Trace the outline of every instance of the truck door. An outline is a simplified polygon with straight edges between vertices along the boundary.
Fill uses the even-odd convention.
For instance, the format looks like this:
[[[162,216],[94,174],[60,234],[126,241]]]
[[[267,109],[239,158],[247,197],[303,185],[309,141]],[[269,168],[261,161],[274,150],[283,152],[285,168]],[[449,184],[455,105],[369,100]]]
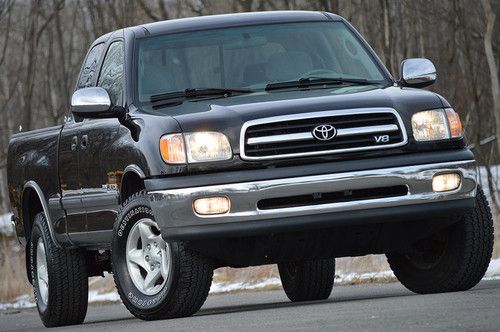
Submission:
[[[76,119],[71,113],[66,119],[59,141],[59,177],[61,192],[61,202],[66,215],[66,230],[72,242],[76,244],[84,244],[88,242],[87,237],[87,231],[86,216],[82,199],[82,189],[80,169],[80,152],[82,144],[81,135],[80,131],[83,124],[82,119]],[[104,49],[104,43],[101,42],[93,45],[90,49],[82,66],[77,84],[77,89],[94,86],[95,84],[98,65]]]
[[[120,142],[119,134],[120,124],[117,118],[111,119],[85,119],[81,128],[82,149],[80,151],[80,174],[82,189],[82,201],[86,214],[87,228],[90,244],[109,244],[112,237],[112,230],[119,204],[119,186],[126,156],[121,156],[117,152]],[[98,79],[97,86],[103,87],[108,91],[113,105],[122,105],[123,73],[123,43],[120,39],[110,43],[106,53]]]
[[[82,140],[86,141],[86,147],[80,151],[80,172],[82,195],[82,201],[86,216],[87,230],[89,239],[89,243],[110,243],[112,235],[112,230],[119,204],[119,195],[118,186],[122,175],[121,170],[124,168],[119,168],[116,158],[119,158],[113,150],[115,149],[115,141],[118,141],[118,130],[120,125],[117,119],[92,119],[90,120],[85,120],[81,130]]]

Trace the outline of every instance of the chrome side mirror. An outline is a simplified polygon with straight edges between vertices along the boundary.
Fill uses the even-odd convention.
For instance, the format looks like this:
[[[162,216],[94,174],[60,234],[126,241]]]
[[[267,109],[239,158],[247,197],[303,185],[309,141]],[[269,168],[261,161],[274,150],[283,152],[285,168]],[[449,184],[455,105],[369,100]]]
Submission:
[[[111,100],[109,94],[104,88],[98,87],[88,87],[77,90],[73,94],[71,100],[71,111],[79,116],[89,118],[109,117],[113,114],[111,106],[112,106]]]
[[[400,76],[401,76],[400,83],[403,86],[421,88],[433,84],[436,80],[436,71],[435,67],[431,61],[427,59],[423,58],[410,58],[402,61],[401,65],[401,69]]]

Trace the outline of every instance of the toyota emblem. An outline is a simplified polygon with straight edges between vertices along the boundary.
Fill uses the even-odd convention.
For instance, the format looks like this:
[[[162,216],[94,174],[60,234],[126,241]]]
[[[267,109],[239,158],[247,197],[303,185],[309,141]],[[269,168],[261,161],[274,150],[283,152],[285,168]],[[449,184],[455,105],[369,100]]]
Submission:
[[[331,125],[327,124],[325,125],[320,125],[315,127],[312,131],[312,135],[317,139],[321,141],[327,141],[332,139],[336,136],[337,132],[336,128]]]

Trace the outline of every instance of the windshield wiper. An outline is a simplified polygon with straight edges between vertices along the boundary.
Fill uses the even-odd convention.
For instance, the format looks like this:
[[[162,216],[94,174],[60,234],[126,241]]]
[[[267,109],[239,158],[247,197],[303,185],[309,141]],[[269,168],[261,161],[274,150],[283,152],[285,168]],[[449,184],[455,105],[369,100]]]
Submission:
[[[240,94],[251,93],[255,91],[250,89],[222,88],[189,88],[184,90],[176,91],[153,95],[149,98],[152,103],[156,103],[166,101],[172,101],[164,104],[177,103],[181,102],[188,99],[194,99],[200,97],[219,96],[226,97],[235,95]]]
[[[321,77],[305,77],[294,81],[290,81],[274,83],[267,84],[265,90],[268,91],[283,89],[292,88],[306,88],[311,86],[324,85],[340,85],[345,84],[368,85],[377,84],[378,82],[366,80],[367,79],[345,78],[339,77],[335,78]]]

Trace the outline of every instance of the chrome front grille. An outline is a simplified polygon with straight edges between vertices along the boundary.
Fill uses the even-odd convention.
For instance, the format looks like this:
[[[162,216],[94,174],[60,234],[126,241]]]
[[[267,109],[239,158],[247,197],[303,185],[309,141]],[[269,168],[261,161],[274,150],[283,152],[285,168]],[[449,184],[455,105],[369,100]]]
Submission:
[[[400,116],[393,108],[369,108],[307,113],[266,118],[246,122],[242,128],[240,139],[241,158],[251,160],[286,158],[379,149],[386,149],[401,146],[407,144],[407,134]]]

